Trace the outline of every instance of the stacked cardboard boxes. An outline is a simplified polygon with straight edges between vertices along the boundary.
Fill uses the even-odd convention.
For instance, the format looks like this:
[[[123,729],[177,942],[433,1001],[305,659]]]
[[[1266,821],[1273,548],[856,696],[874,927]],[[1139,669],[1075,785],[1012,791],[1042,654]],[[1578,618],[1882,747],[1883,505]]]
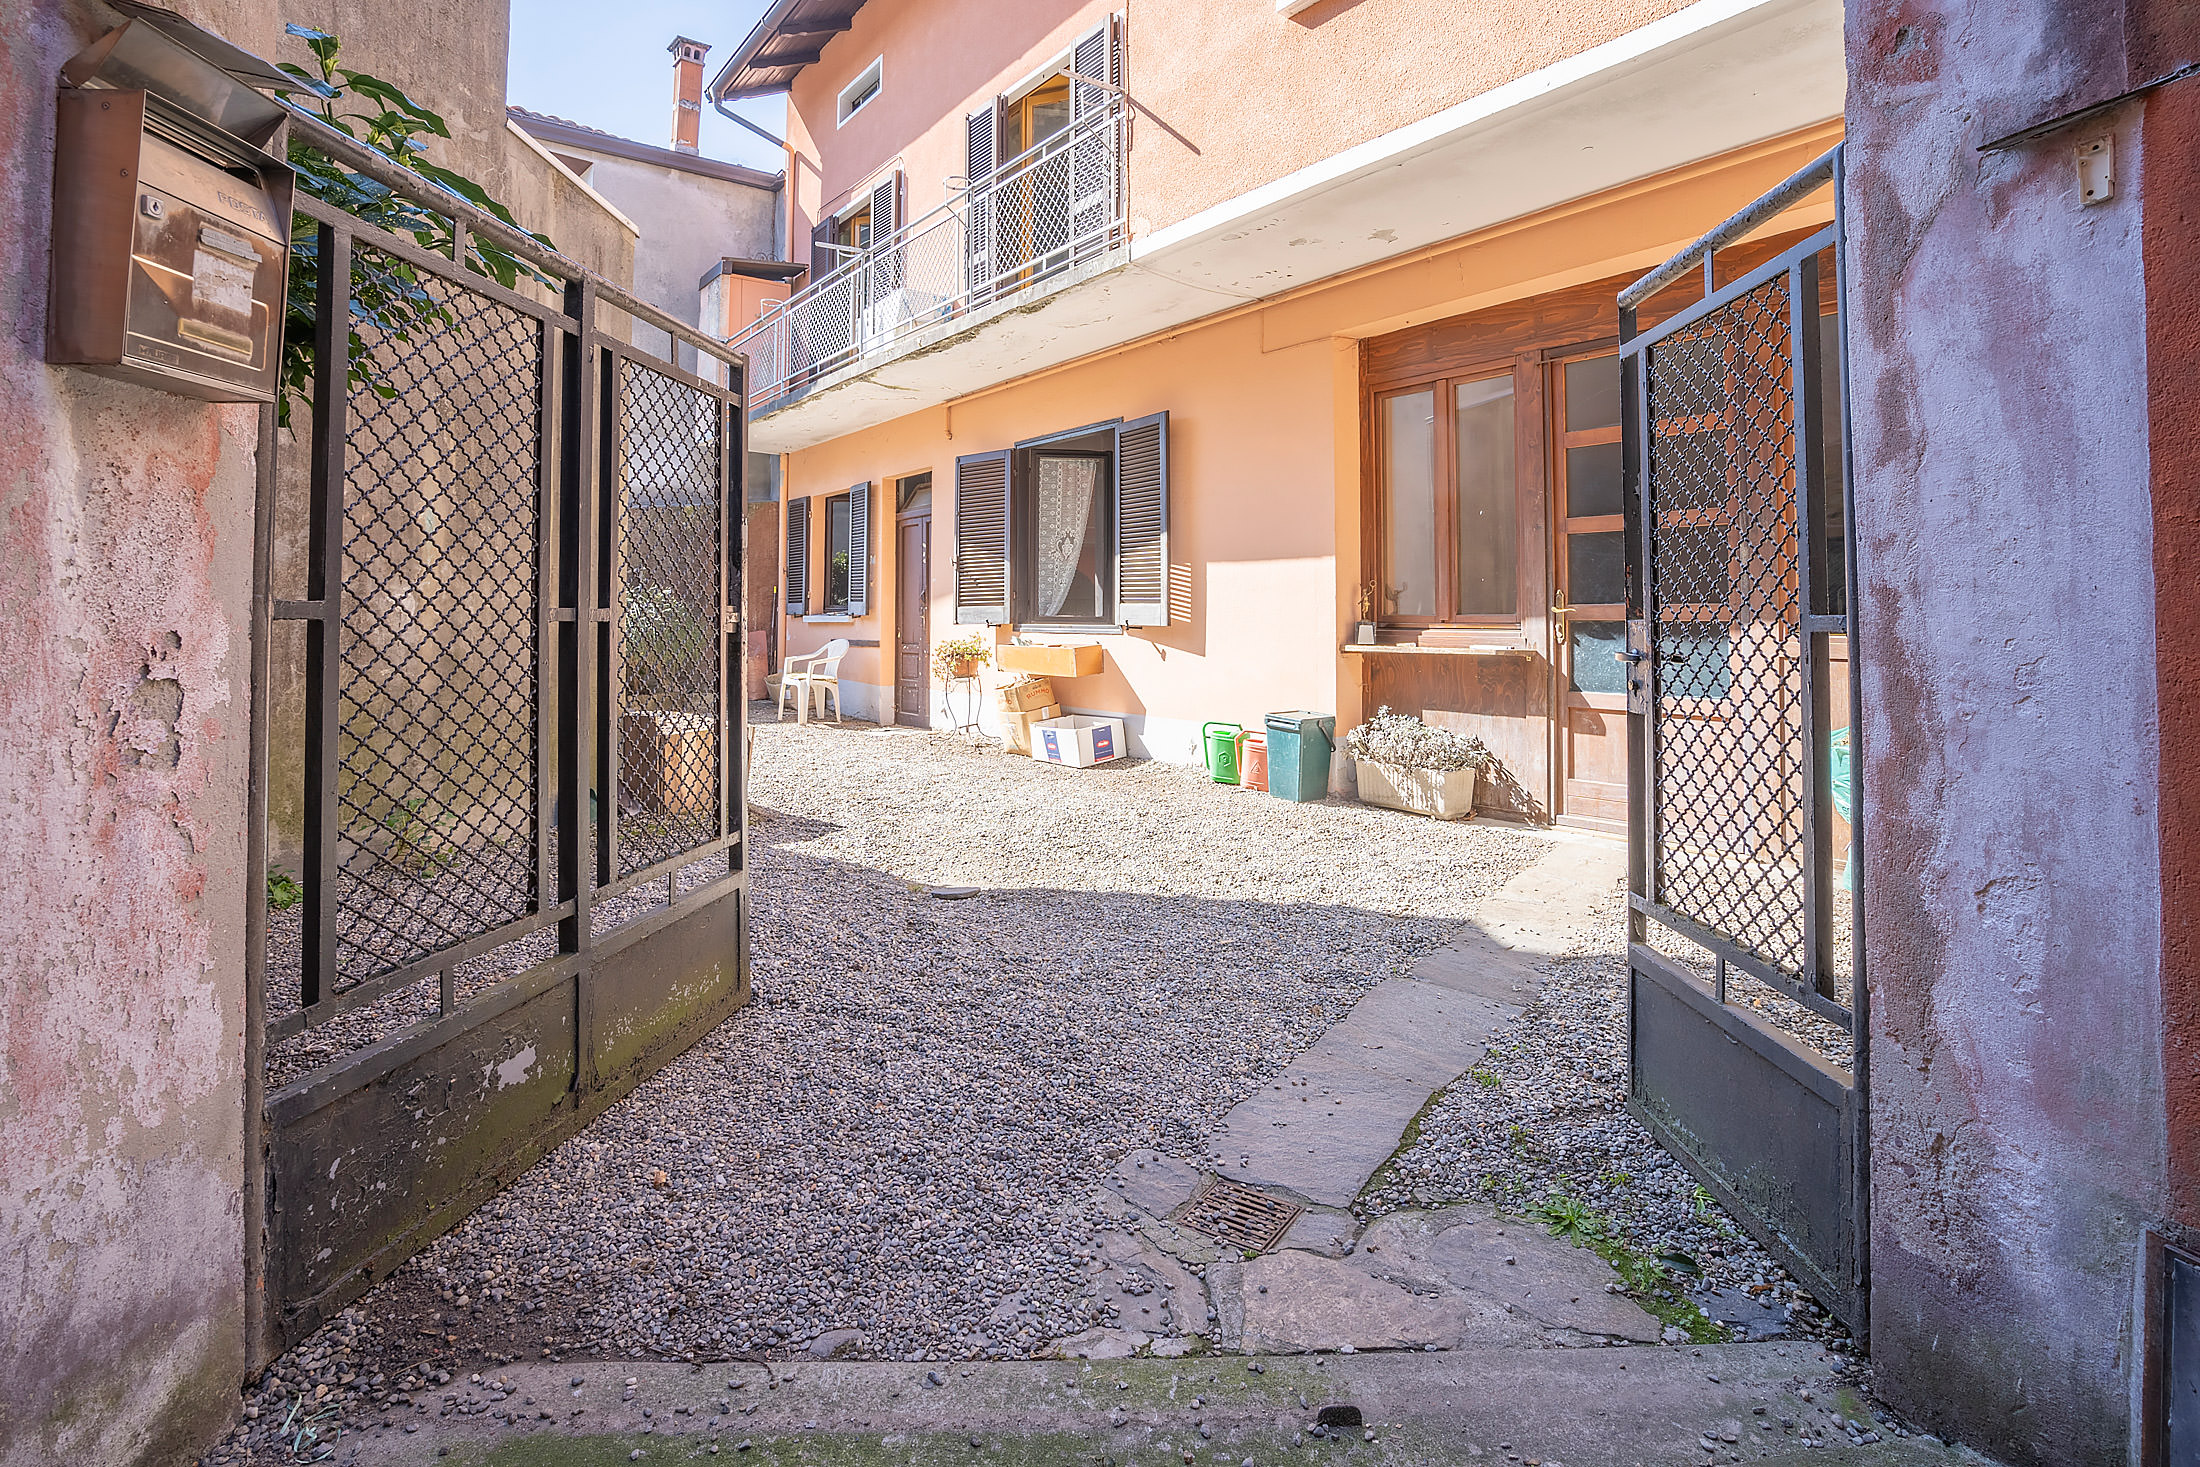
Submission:
[[[1008,752],[1030,755],[1033,744],[1032,726],[1042,721],[1060,716],[1061,709],[1055,702],[1051,683],[1046,677],[1026,676],[1002,686],[996,693],[1004,727],[1004,746]]]

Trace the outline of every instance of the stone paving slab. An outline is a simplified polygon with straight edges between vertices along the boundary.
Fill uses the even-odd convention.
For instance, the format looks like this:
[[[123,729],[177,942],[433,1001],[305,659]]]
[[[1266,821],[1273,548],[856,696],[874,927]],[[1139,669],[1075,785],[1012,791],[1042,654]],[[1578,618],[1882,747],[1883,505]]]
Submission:
[[[1348,1462],[1373,1467],[1467,1463],[1497,1467],[1639,1467],[1643,1464],[1809,1463],[1811,1467],[1981,1467],[1984,1458],[1917,1437],[1853,1448],[1840,1439],[1838,1421],[1863,1409],[1833,1378],[1833,1360],[1812,1347],[1793,1342],[1692,1348],[1500,1349],[1294,1357],[949,1364],[815,1363],[697,1367],[643,1362],[515,1365],[497,1373],[516,1408],[525,1398],[555,1409],[556,1423],[442,1419],[431,1410],[413,1413],[417,1434],[393,1427],[345,1438],[335,1456],[368,1467],[591,1467],[631,1461],[803,1464],[1025,1464],[1174,1463],[1190,1452],[1197,1463]],[[1315,1444],[1304,1433],[1326,1404],[1356,1405],[1373,1436]],[[1801,1450],[1800,1438],[1813,1426],[1830,1437],[1827,1448]]]
[[[1537,962],[1573,947],[1624,870],[1625,851],[1618,841],[1569,833],[1552,839],[1544,855],[1479,904],[1476,918],[1452,942],[1420,961],[1413,975],[1379,983],[1263,1091],[1232,1108],[1210,1142],[1221,1175],[1332,1207],[1348,1204],[1395,1149],[1415,1114],[1485,1053],[1489,1039],[1542,990]]]

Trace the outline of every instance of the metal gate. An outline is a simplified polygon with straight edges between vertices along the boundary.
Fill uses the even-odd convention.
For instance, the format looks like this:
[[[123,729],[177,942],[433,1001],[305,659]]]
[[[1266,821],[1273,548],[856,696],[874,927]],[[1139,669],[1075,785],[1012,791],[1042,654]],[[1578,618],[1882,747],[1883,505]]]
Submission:
[[[1631,837],[1629,930],[1631,1109],[1855,1336],[1865,1338],[1867,1243],[1866,1029],[1861,908],[1851,894],[1861,818],[1846,774],[1857,717],[1852,632],[1854,605],[1840,318],[1839,149],[1834,150],[1620,295],[1628,484]],[[1830,183],[1836,191],[1836,221],[1713,289],[1716,254]],[[1639,319],[1701,264],[1704,298],[1640,330]]]
[[[748,998],[743,798],[745,711],[740,673],[742,358],[548,249],[329,130],[298,122],[306,143],[416,205],[418,226],[398,235],[303,196],[317,272],[311,425],[263,426],[257,579],[248,1064],[259,1102],[248,1108],[255,1349],[269,1356],[376,1281]],[[702,376],[640,351],[603,326],[620,311],[695,347]],[[468,264],[471,231],[518,255],[539,276],[502,285]]]

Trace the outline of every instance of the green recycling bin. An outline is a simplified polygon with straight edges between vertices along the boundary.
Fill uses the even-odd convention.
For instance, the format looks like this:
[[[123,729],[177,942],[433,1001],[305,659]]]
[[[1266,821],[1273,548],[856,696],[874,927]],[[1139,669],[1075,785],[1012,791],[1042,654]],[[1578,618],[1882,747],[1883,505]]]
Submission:
[[[1322,800],[1327,795],[1335,726],[1335,717],[1301,710],[1266,714],[1270,791],[1279,798],[1301,802]]]

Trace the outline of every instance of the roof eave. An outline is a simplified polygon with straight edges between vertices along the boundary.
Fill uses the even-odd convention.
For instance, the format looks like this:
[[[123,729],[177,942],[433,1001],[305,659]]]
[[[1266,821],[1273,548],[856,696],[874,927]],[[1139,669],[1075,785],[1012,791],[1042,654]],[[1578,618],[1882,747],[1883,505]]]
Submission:
[[[768,42],[799,0],[775,0],[748,34],[734,49],[705,90],[705,96],[715,102],[765,94],[785,87],[732,89],[732,81],[737,72],[747,67],[753,58]]]

